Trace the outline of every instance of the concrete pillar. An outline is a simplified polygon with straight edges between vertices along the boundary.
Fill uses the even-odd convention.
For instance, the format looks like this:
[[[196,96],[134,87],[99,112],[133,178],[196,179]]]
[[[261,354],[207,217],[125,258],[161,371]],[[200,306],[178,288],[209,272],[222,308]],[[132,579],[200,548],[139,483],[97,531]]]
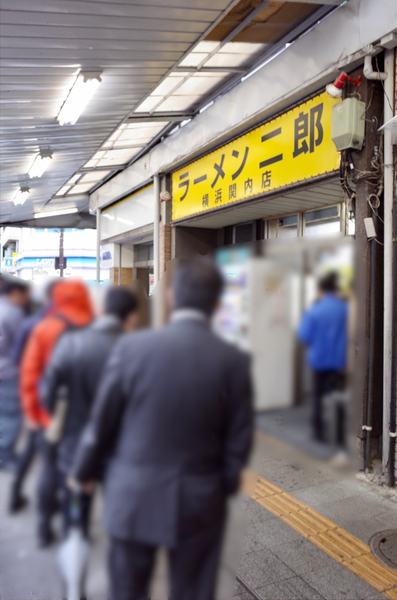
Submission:
[[[160,176],[156,174],[154,177],[153,193],[154,195],[154,217],[153,240],[153,256],[154,278],[154,286],[158,285],[159,279],[159,248],[160,226]]]
[[[100,249],[101,235],[100,227],[101,223],[101,209],[97,207],[96,216],[96,228],[97,232],[96,249],[96,280],[98,284],[100,282],[100,278],[101,254],[100,255],[101,247]]]
[[[395,402],[395,398],[392,398],[392,344],[393,338],[392,334],[393,326],[393,215],[395,188],[394,171],[394,154],[391,130],[386,129],[384,133],[384,255],[384,350],[383,387],[383,454],[382,458],[383,470],[387,469],[389,460],[390,430],[390,407],[391,401]],[[384,68],[388,76],[384,84],[385,89],[384,102],[384,122],[386,123],[394,117],[395,77],[395,49],[385,51],[385,64]]]
[[[171,259],[171,223],[172,201],[163,201],[160,205],[160,215],[159,238],[159,275],[160,281],[167,269],[167,265]],[[161,192],[167,191],[171,194],[171,180],[170,176],[163,176],[161,182]]]
[[[374,190],[374,186],[363,178],[357,181],[355,206],[356,240],[356,258],[355,271],[356,325],[355,362],[352,378],[352,399],[349,416],[350,438],[351,442],[358,437],[362,457],[364,449],[365,431],[361,428],[367,424],[367,394],[370,333],[370,309],[371,245],[367,238],[364,223],[365,218],[373,215],[367,198]],[[382,427],[382,399],[383,343],[383,257],[382,252],[377,252],[376,264],[375,305],[375,323],[374,342],[375,357],[373,374],[374,380],[372,399],[373,403],[372,420],[372,455],[380,458]],[[358,91],[366,106],[365,144],[362,150],[350,152],[356,172],[372,171],[372,162],[375,150],[379,143],[377,128],[382,121],[383,105],[383,92],[380,82],[366,80],[364,76],[360,89],[348,87],[347,92],[351,94]],[[363,70],[358,70],[353,76],[361,75]],[[378,226],[380,241],[382,237],[381,227]]]

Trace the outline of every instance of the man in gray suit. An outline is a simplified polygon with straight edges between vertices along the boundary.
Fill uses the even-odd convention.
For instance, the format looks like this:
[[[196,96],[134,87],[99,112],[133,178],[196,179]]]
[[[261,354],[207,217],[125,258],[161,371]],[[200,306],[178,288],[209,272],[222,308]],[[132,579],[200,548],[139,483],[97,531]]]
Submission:
[[[182,264],[175,273],[171,288],[173,311],[171,322],[162,329],[139,332],[120,341],[111,356],[97,396],[91,420],[82,438],[71,477],[83,484],[93,480],[104,458],[112,455],[105,479],[105,525],[110,537],[110,558],[111,600],[146,600],[156,549],[160,546],[167,548],[170,561],[171,599],[176,600],[213,600],[226,510],[226,498],[238,490],[240,473],[248,458],[252,434],[251,382],[248,357],[216,336],[210,329],[210,319],[218,304],[222,288],[222,278],[212,262],[201,258]]]

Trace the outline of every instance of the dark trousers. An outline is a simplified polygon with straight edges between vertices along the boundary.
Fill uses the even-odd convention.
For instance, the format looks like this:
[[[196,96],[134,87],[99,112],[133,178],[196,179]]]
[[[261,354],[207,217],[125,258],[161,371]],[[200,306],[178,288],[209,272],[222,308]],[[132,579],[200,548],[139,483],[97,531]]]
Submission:
[[[22,489],[25,478],[36,456],[38,448],[38,444],[39,432],[32,430],[28,430],[25,446],[22,451],[18,456],[14,479],[11,488],[11,493],[13,498],[19,498],[22,493]]]
[[[319,371],[313,370],[313,381],[314,393],[312,419],[313,437],[319,441],[324,441],[323,402],[323,397],[327,394],[337,390],[343,389],[345,382],[345,377],[344,373],[338,370]]]
[[[50,528],[51,522],[51,518],[58,508],[58,493],[60,489],[61,481],[61,476],[57,467],[57,446],[47,441],[41,432],[39,436],[40,471],[38,481],[38,508],[39,528],[45,532]]]
[[[217,524],[211,528],[206,528],[182,540],[177,548],[168,550],[170,569],[170,600],[213,600],[220,555],[223,528]],[[109,560],[111,591],[109,600],[148,600],[149,586],[157,547],[147,545],[137,542],[127,541],[111,538]]]
[[[8,463],[12,463],[15,459],[14,449],[19,434],[22,421],[22,416],[18,388],[18,379],[15,377],[10,379],[0,380],[0,467],[7,467]]]

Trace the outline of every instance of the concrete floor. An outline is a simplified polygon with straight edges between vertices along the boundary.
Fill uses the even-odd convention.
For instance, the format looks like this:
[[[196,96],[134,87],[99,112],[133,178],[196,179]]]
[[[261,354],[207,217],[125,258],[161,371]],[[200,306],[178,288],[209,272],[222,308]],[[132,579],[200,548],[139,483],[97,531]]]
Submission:
[[[244,509],[250,516],[250,522],[247,528],[242,557],[237,574],[253,589],[259,598],[277,600],[293,599],[306,600],[372,599],[384,597],[381,593],[323,552],[253,500],[247,499],[244,504]],[[252,466],[259,475],[281,488],[366,543],[374,533],[397,526],[397,496],[392,494],[388,498],[350,474],[334,471],[328,463],[317,460],[266,435],[258,435]],[[241,585],[237,585],[234,597],[243,599],[252,598]]]
[[[277,600],[340,600],[367,600],[384,597],[367,583],[339,564],[252,499],[240,496],[232,504],[232,517],[223,554],[217,600],[229,600],[233,597],[246,600],[253,597],[235,579],[236,572],[255,593],[257,598]],[[388,498],[351,476],[335,472],[326,464],[265,434],[257,434],[250,466],[252,471],[275,484],[327,517],[366,543],[374,533],[397,526],[397,506],[395,495]],[[6,510],[9,474],[0,473],[1,504],[0,509],[1,528],[0,537],[0,599],[5,600],[24,600],[36,598],[40,600],[62,600],[62,591],[54,550],[37,551],[35,539],[35,518],[34,501],[21,515],[9,517]],[[100,523],[101,505],[98,496],[92,532],[92,547],[87,586],[89,600],[104,600],[107,596],[106,558],[106,538]],[[167,597],[167,573],[165,556],[160,554],[152,589],[151,599],[162,600]],[[35,472],[33,470],[28,485],[29,496],[34,499]]]

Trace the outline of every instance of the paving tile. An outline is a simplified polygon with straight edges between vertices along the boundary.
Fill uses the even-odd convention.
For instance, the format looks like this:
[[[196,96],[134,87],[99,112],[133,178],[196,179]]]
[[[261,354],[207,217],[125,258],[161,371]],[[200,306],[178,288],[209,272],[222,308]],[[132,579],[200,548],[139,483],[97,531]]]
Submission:
[[[368,487],[362,484],[362,482],[354,476],[351,476],[340,480],[337,485],[343,489],[346,496],[350,495],[367,494],[369,495],[373,493]]]
[[[343,523],[344,528],[350,533],[366,544],[367,544],[372,536],[373,535],[383,530],[389,529],[390,527],[387,523],[383,524],[374,518],[370,519],[367,518],[354,521],[349,519]]]
[[[314,508],[319,505],[330,502],[332,500],[338,500],[339,498],[335,483],[331,482],[320,482],[314,485],[311,485],[305,488],[297,490],[292,495],[309,506]]]
[[[334,563],[333,559],[309,541],[301,537],[300,539],[284,544],[272,548],[272,552],[281,560],[296,574],[304,578],[309,573],[317,572],[317,570],[329,567]]]
[[[8,541],[6,545],[1,547],[1,569],[2,587],[1,600],[20,600],[30,598],[37,598],[41,600],[62,600],[62,588],[54,555],[51,549],[38,551],[34,539],[30,537],[23,541]],[[34,577],[29,578],[28,574],[34,574]]]
[[[253,521],[257,522],[258,521],[266,521],[270,519],[274,518],[274,515],[268,511],[254,500],[247,498],[244,502],[242,506],[242,511],[247,514],[250,523]]]
[[[392,529],[397,528],[397,507],[391,510],[386,513],[376,515],[375,519],[380,531],[388,529]]]
[[[360,495],[332,502],[325,503],[318,507],[319,512],[339,525],[349,530],[348,526],[350,522],[366,519],[369,521],[373,520],[377,514],[381,514],[390,509],[390,501],[383,499],[376,501],[365,493]]]
[[[295,574],[286,564],[268,550],[264,549],[243,555],[238,572],[239,575],[254,589],[273,583],[277,583],[286,579],[293,577]]]
[[[242,554],[244,554],[257,551],[264,549],[264,545],[259,541],[253,537],[248,535],[246,535],[246,536],[243,543],[242,550]]]
[[[263,600],[284,600],[280,588],[277,584],[271,584],[255,590],[256,594]],[[252,595],[250,599],[252,600]]]
[[[347,480],[348,481],[330,482],[324,482],[320,481],[315,484],[305,488],[299,489],[293,492],[293,496],[310,506],[316,508],[323,504],[363,495],[368,492],[360,486],[358,482]]]
[[[377,595],[378,591],[352,572],[342,565],[332,561],[332,564],[327,568],[318,570],[315,572],[310,572],[302,577],[308,583],[320,594],[327,600],[361,600],[373,597]]]
[[[243,555],[238,571],[238,575],[248,583],[253,589],[257,588],[262,587],[269,583],[267,575],[258,565],[257,555],[262,551],[257,551],[244,555]]]
[[[287,580],[278,585],[282,593],[281,597],[287,600],[299,599],[300,600],[322,600],[323,597],[306,582],[299,577]]]
[[[323,600],[323,597],[307,583],[299,577],[294,577],[278,584],[264,587],[256,590],[257,594],[264,600],[270,599],[275,600]]]
[[[240,583],[236,582],[234,589],[234,593],[233,598],[235,598],[239,600],[252,600],[252,596]]]
[[[234,592],[234,596],[241,596],[247,593],[245,588],[238,582],[235,583]]]
[[[277,486],[286,491],[293,494],[295,490],[303,489],[312,486],[316,483],[316,479],[313,478],[313,475],[298,471],[294,470],[290,470],[286,471],[283,471],[268,479]]]
[[[279,519],[275,517],[264,522],[253,522],[247,530],[246,538],[250,538],[252,542],[258,541],[263,547],[271,549],[273,547],[289,542],[302,539],[302,536],[289,526]]]

